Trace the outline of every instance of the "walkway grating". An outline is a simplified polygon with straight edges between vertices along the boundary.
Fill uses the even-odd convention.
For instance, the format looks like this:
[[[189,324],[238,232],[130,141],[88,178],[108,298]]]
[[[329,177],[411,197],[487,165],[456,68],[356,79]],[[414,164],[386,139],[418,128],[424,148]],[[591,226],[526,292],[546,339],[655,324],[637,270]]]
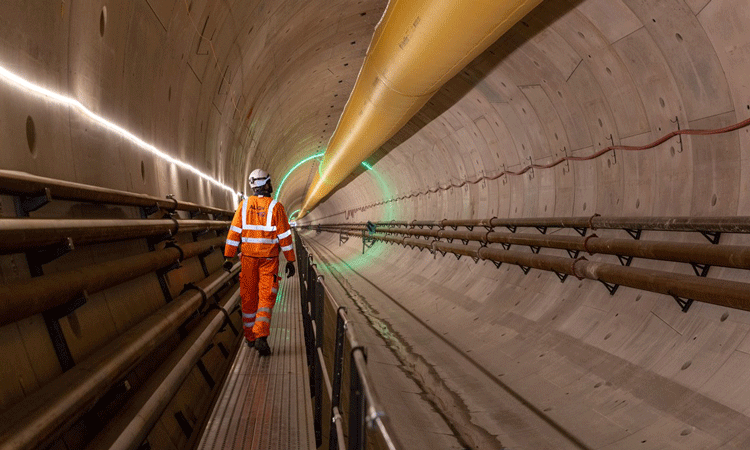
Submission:
[[[237,354],[210,418],[207,423],[197,448],[203,450],[258,450],[273,449],[310,450],[315,449],[312,409],[300,303],[299,280],[295,277],[290,279],[283,278],[280,283],[280,290],[277,302],[274,308],[269,343],[273,351],[272,356],[261,358],[255,350],[249,348],[243,343]]]

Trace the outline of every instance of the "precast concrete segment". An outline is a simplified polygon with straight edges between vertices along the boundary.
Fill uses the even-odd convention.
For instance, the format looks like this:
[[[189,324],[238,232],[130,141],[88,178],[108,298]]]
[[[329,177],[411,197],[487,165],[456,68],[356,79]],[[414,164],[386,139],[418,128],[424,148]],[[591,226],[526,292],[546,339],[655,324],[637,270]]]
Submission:
[[[308,370],[304,338],[302,331],[301,307],[298,279],[284,278],[280,285],[280,295],[275,307],[268,342],[274,354],[261,358],[256,351],[242,344],[213,410],[196,448],[203,450],[232,448],[240,450],[265,449],[275,448],[300,450],[315,449],[315,443]]]
[[[164,219],[124,219],[120,220],[108,219],[46,219],[19,218],[15,219],[0,219],[0,254],[4,254],[63,244],[69,239],[74,243],[88,244],[163,235],[173,236],[180,232],[188,232],[227,229],[231,223],[227,221]]]
[[[537,5],[541,0],[494,1],[486,0],[469,3],[451,0],[433,0],[403,1],[395,0],[390,2],[376,30],[359,76],[315,177],[306,195],[299,217],[304,217],[363,161],[396,133],[433,95],[444,84]]]
[[[71,270],[33,278],[29,280],[0,284],[0,325],[8,324],[45,311],[53,307],[61,305],[84,294],[92,294],[202,254],[222,246],[224,238],[215,238],[208,240],[185,244],[178,247],[169,247],[156,251]]]
[[[181,324],[201,306],[203,298],[200,292],[188,291],[127,331],[56,379],[0,415],[0,445],[8,449],[30,449],[42,447],[60,435],[103,396],[114,382],[118,380],[141,361],[178,329]],[[235,264],[230,274],[222,270],[195,284],[210,296],[239,272],[239,264]]]

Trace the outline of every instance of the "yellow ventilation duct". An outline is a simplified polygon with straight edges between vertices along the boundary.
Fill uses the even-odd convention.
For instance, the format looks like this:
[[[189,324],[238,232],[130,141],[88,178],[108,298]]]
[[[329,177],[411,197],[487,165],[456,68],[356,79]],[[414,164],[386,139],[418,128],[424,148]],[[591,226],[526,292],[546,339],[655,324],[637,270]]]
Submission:
[[[307,214],[360,164],[398,131],[429,99],[438,89],[537,5],[542,0],[391,0],[377,27],[357,81],[304,202],[299,218]]]

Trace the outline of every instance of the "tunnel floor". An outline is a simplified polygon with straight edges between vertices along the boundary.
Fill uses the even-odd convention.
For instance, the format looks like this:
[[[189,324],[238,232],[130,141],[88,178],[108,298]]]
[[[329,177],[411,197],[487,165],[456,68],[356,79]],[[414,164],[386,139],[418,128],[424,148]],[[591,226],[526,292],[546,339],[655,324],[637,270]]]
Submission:
[[[312,409],[300,302],[298,278],[284,278],[280,284],[280,292],[273,314],[269,341],[273,354],[269,357],[260,357],[256,351],[242,343],[197,447],[202,450],[219,449],[287,449],[298,450],[315,449]]]

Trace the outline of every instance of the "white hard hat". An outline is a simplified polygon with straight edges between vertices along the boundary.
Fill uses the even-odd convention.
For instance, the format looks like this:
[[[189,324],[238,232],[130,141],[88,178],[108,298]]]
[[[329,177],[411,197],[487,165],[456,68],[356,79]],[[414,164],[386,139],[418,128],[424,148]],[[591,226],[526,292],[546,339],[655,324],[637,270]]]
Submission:
[[[270,175],[266,172],[260,169],[256,169],[249,175],[249,183],[252,188],[257,188],[263,186],[270,181]]]

